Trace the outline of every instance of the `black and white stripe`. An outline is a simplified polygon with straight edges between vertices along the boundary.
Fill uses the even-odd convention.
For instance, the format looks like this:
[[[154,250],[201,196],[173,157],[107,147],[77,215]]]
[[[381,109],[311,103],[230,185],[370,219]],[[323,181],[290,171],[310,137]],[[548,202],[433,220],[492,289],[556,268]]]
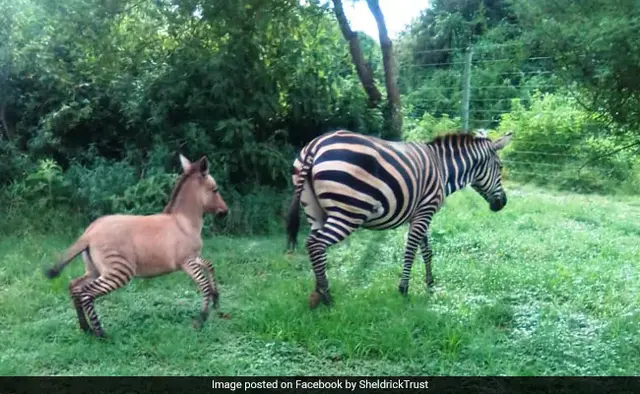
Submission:
[[[501,164],[497,154],[511,139],[511,132],[495,141],[469,134],[452,134],[438,137],[429,143],[405,142],[392,142],[343,130],[320,135],[303,147],[293,166],[294,195],[287,222],[290,246],[295,246],[299,223],[299,205],[303,206],[312,231],[307,240],[307,248],[316,278],[316,289],[325,304],[331,303],[326,275],[326,251],[328,247],[340,242],[360,227],[375,230],[392,229],[409,222],[410,226],[405,252],[403,272],[399,287],[400,293],[407,294],[409,275],[416,251],[420,245],[426,268],[426,282],[430,287],[433,283],[431,268],[431,252],[427,231],[433,216],[440,208],[445,197],[469,184],[490,204],[491,211],[499,211],[506,203],[506,196],[501,184]]]
[[[76,310],[80,328],[87,333],[93,330],[97,337],[105,337],[104,332],[94,306],[94,300],[123,287],[135,277],[133,266],[122,257],[117,260],[117,253],[109,254],[112,269],[94,279],[88,274],[70,281],[69,292]],[[216,309],[219,304],[219,293],[216,286],[213,267],[210,261],[201,257],[195,257],[181,265],[181,269],[197,284],[203,295],[202,305],[200,315],[192,322],[196,328],[200,328],[208,318],[210,301]],[[85,258],[91,260],[90,254],[85,250]],[[86,318],[89,317],[89,323]]]

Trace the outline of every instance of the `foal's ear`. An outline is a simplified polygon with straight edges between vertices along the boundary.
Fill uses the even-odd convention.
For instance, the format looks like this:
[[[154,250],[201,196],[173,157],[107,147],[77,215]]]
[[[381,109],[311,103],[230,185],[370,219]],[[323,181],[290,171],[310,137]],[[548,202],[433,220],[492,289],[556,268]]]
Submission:
[[[183,172],[188,172],[191,167],[191,163],[186,157],[181,154],[179,156],[182,168],[183,168]]]
[[[207,158],[205,154],[199,161],[199,170],[202,175],[204,175],[208,173],[209,169],[209,163]]]
[[[510,131],[503,136],[492,142],[493,146],[496,151],[499,150],[503,149],[505,146],[509,144],[513,136],[513,132],[511,131]]]

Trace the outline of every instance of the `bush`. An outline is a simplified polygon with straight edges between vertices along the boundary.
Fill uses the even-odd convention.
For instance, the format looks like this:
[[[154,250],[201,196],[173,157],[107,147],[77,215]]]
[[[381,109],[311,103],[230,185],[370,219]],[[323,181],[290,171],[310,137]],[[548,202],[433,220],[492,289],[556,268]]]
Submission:
[[[620,132],[616,133],[604,132],[609,126],[584,110],[572,96],[557,94],[534,94],[529,108],[525,108],[518,99],[513,100],[511,112],[503,115],[496,136],[512,130],[516,133],[511,144],[505,148],[503,156],[506,171],[509,178],[524,181],[530,181],[540,184],[554,184],[566,189],[583,192],[607,192],[639,189],[638,178],[640,163],[634,150],[623,150],[611,155],[607,154],[633,141],[630,133]]]
[[[15,181],[0,191],[0,202],[7,209],[0,228],[0,233],[55,231],[75,235],[98,217],[109,214],[120,213],[147,215],[161,212],[168,201],[170,194],[179,174],[177,165],[172,173],[159,165],[157,157],[151,159],[140,176],[135,166],[126,161],[110,161],[97,156],[90,165],[72,164],[65,173],[53,159],[41,160],[26,177]],[[221,187],[221,193],[230,210],[229,215],[223,219],[215,219],[210,215],[205,215],[203,235],[223,234],[234,235],[262,235],[281,231],[284,225],[284,213],[291,199],[291,193],[271,187],[256,185],[252,187],[244,185],[250,192],[242,194],[234,187]]]
[[[460,118],[457,117],[452,119],[446,114],[439,118],[437,118],[425,112],[421,118],[416,120],[410,118],[405,121],[405,129],[403,134],[403,138],[405,141],[428,142],[436,136],[444,133],[448,133],[460,129]]]

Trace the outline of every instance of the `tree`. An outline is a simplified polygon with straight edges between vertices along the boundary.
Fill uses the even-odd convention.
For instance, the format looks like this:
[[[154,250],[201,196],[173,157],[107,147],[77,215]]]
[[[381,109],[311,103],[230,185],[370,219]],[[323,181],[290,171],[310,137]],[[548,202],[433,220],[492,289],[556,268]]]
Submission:
[[[599,113],[623,126],[629,126],[637,132],[640,121],[640,42],[640,3],[636,0],[623,0],[612,2],[605,0],[587,0],[576,2],[569,0],[541,0],[533,2],[521,0],[516,0],[516,9],[525,29],[530,32],[531,45],[553,57],[556,64],[556,73],[564,78],[567,84],[576,87],[580,96],[585,97],[582,101],[587,110]]]
[[[392,42],[388,35],[383,14],[377,0],[367,0],[367,4],[375,19],[378,27],[380,45],[383,57],[383,61],[386,91],[387,96],[386,105],[383,111],[385,121],[383,137],[392,140],[400,140],[402,133],[402,124],[401,101],[397,81]],[[369,99],[369,106],[377,106],[381,98],[381,94],[376,86],[371,69],[366,63],[364,59],[357,34],[351,30],[343,9],[342,0],[333,0],[334,12],[343,35],[349,44],[351,57],[359,78]]]
[[[360,45],[357,33],[351,30],[349,23],[344,12],[341,0],[333,0],[334,8],[334,12],[340,28],[343,35],[349,44],[349,48],[352,60],[359,78],[369,99],[369,105],[372,107],[377,106],[382,96],[375,83],[372,70],[365,61]]]
[[[383,61],[385,77],[385,83],[387,92],[386,125],[385,129],[388,130],[387,134],[388,138],[399,140],[402,134],[402,125],[401,102],[397,81],[397,77],[392,42],[388,35],[383,14],[379,6],[378,0],[367,0],[367,4],[375,19],[378,27],[381,49],[383,56]]]

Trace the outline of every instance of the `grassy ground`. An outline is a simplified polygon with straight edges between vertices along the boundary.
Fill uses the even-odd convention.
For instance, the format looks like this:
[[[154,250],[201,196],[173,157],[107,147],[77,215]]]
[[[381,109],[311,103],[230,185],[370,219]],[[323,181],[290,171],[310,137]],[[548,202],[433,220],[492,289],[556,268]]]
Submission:
[[[397,292],[406,228],[387,232],[359,232],[329,252],[329,279],[336,306],[308,311],[307,297],[313,283],[311,269],[302,250],[292,257],[283,255],[284,237],[241,239],[217,238],[208,240],[203,253],[214,261],[221,290],[221,309],[232,316],[227,320],[213,317],[199,333],[192,328],[191,319],[199,310],[201,298],[183,272],[151,280],[138,280],[97,302],[97,311],[110,338],[104,342],[80,333],[67,293],[67,281],[83,271],[80,258],[52,282],[42,276],[41,267],[50,263],[71,239],[49,235],[3,238],[0,244],[0,374],[195,375],[241,374],[245,375],[348,374],[501,375],[637,375],[640,362],[640,202],[631,200],[579,196],[511,186],[508,206],[501,213],[492,213],[481,198],[468,190],[452,196],[432,224],[435,288],[431,294],[424,289],[424,264],[418,258],[414,265],[409,298],[404,300]]]

